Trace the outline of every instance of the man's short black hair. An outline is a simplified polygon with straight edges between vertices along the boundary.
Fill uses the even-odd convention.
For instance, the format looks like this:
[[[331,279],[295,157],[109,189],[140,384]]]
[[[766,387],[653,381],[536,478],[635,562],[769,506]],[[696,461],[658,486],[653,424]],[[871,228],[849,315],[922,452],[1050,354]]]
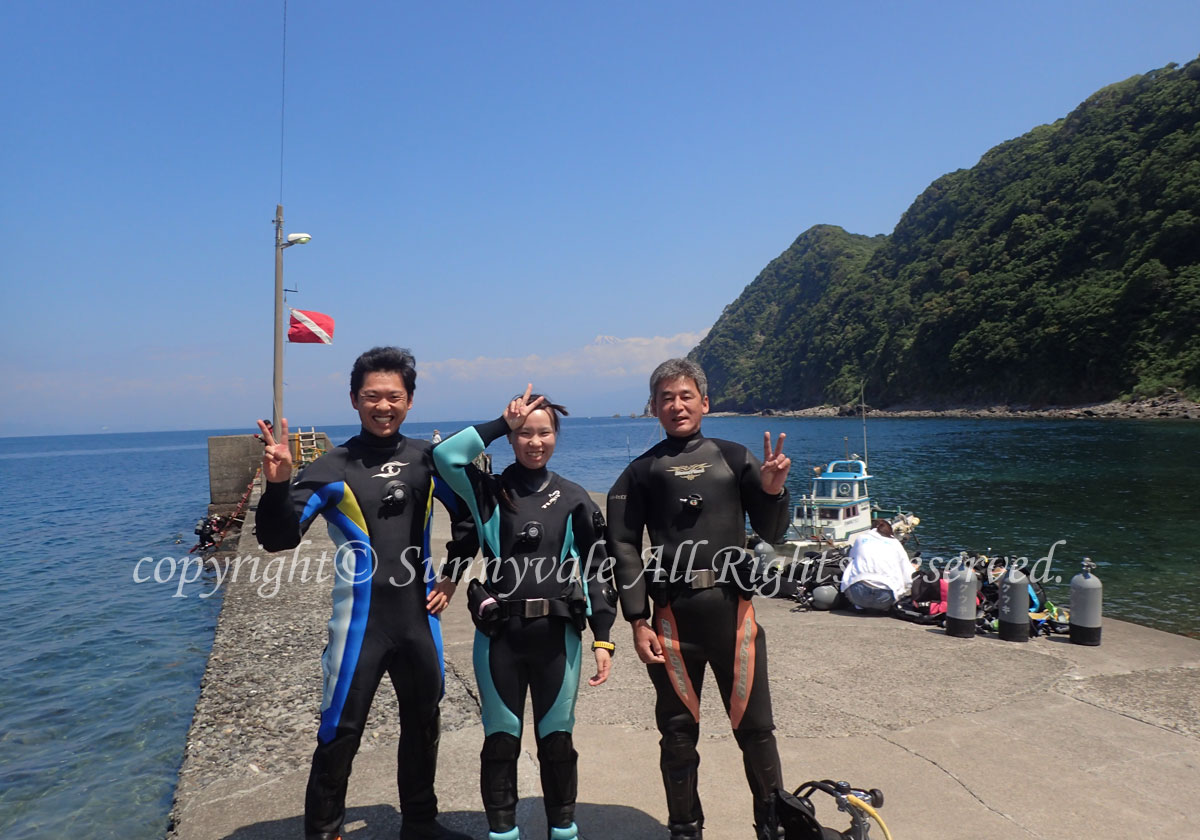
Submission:
[[[415,393],[416,377],[415,359],[408,349],[391,346],[385,347],[374,347],[360,355],[356,360],[352,369],[350,384],[350,394],[357,395],[367,374],[373,372],[394,372],[400,374],[407,392],[410,397]]]

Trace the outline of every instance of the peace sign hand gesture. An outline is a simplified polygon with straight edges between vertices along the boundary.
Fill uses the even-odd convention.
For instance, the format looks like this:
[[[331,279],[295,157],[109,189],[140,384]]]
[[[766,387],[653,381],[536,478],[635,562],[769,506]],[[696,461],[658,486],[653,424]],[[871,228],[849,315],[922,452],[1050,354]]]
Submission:
[[[257,424],[261,432],[260,436],[264,444],[264,452],[262,468],[264,476],[268,482],[280,482],[289,481],[291,477],[293,461],[289,443],[289,433],[286,418],[280,418],[280,443],[276,442],[271,429],[264,420],[258,420]]]
[[[774,451],[771,444],[771,435],[769,431],[764,433],[764,453],[761,471],[761,482],[763,491],[769,495],[775,496],[780,494],[784,488],[791,464],[790,460],[782,451],[786,433],[780,433]]]
[[[529,382],[523,396],[518,397],[510,401],[502,416],[512,431],[519,429],[531,413],[541,407],[545,400],[541,395],[531,402],[529,401],[532,393],[532,384]]]

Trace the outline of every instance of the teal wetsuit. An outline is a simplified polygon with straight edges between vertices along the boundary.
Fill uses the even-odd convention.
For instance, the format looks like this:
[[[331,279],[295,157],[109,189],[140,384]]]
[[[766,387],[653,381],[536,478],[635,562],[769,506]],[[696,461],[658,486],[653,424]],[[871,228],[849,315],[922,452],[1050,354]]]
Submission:
[[[603,581],[608,565],[604,545],[604,521],[598,507],[581,487],[547,470],[530,470],[514,463],[499,476],[483,473],[470,463],[492,442],[509,431],[503,418],[461,431],[433,449],[437,469],[473,513],[485,559],[485,587],[502,605],[495,637],[476,631],[473,662],[481,700],[485,739],[481,757],[481,789],[492,840],[516,839],[517,763],[526,693],[532,699],[544,801],[552,839],[576,837],[574,815],[577,781],[577,757],[571,736],[581,663],[581,635],[565,606],[574,581],[580,581],[589,624],[597,641],[607,642],[615,616],[615,593]]]

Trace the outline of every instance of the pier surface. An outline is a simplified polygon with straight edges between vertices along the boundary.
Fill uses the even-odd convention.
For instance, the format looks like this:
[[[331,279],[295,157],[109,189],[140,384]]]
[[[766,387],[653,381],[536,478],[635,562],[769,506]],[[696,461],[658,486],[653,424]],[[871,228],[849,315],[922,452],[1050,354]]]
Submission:
[[[755,599],[757,615],[767,634],[772,698],[785,777],[790,788],[810,779],[841,779],[886,793],[881,814],[896,840],[1077,840],[1106,837],[1200,837],[1189,791],[1200,791],[1200,641],[1106,619],[1102,647],[1075,647],[1059,636],[1018,644],[983,636],[965,640],[896,619],[827,612],[793,612],[790,601]],[[254,581],[244,560],[237,581],[226,581],[222,612],[182,766],[169,837],[185,840],[295,840],[302,837],[303,801],[320,700],[320,654],[325,642],[331,581],[317,582],[315,561],[306,580],[263,581],[268,555],[256,545],[250,513],[236,556],[261,558]],[[666,840],[666,809],[659,772],[652,688],[623,622],[618,621],[613,674],[605,685],[591,689],[586,651],[574,739],[580,756],[577,825],[588,840]],[[472,629],[461,588],[443,619],[446,667],[438,789],[443,822],[481,839],[488,835],[479,797],[479,751],[483,741],[471,665]],[[345,840],[394,839],[401,823],[395,786],[398,725],[392,688],[383,680],[351,778]],[[701,711],[701,790],[709,838],[752,838],[750,801],[737,748],[711,677],[706,680]],[[523,838],[545,838],[530,714],[527,709],[518,816]],[[332,557],[332,546],[318,522],[299,557]],[[822,823],[844,830],[849,822],[828,797],[816,801]],[[447,517],[439,507],[435,515],[435,551],[445,545]]]

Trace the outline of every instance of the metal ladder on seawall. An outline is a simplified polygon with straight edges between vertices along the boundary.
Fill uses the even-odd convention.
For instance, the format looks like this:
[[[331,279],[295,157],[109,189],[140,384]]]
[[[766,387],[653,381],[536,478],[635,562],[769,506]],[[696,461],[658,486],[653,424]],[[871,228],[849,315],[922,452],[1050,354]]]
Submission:
[[[316,460],[324,453],[324,449],[320,443],[314,427],[310,427],[309,431],[300,430],[294,433],[294,457],[298,467],[306,465]]]

